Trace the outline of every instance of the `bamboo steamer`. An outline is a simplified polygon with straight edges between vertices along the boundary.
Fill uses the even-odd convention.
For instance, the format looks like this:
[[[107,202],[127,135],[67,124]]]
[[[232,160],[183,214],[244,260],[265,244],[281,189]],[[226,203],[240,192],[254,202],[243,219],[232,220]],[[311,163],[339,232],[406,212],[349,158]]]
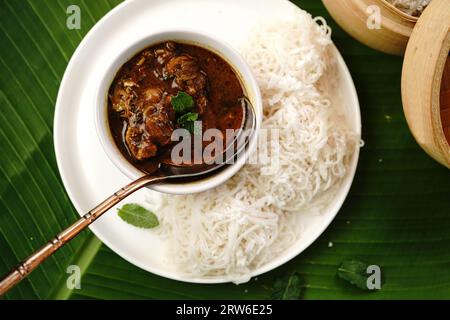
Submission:
[[[418,19],[403,12],[385,0],[322,0],[329,13],[342,28],[353,37],[359,41],[372,48],[389,54],[400,55],[404,54],[409,38]],[[368,27],[368,22],[375,13],[369,9],[375,6],[379,9],[380,17],[380,28],[374,28],[372,29]]]
[[[450,0],[432,0],[428,6],[419,18],[408,15],[384,0],[322,0],[330,13],[339,25],[355,38],[365,44],[375,49],[391,54],[401,55],[405,53],[402,76],[402,94],[403,108],[408,124],[413,135],[422,148],[432,157],[450,169],[450,60],[449,56],[450,42]],[[368,28],[367,22],[374,11],[370,10],[370,6],[376,6],[381,17],[379,29]]]
[[[416,140],[429,155],[450,169],[450,61],[449,57],[450,43],[450,0],[432,0],[430,4],[420,17],[412,33],[406,50],[402,75],[402,96],[404,112],[409,126]]]
[[[446,66],[444,68],[444,74],[442,79],[442,83],[440,97],[441,116],[441,120],[443,125],[444,132],[447,142],[450,142],[450,58],[447,58]]]

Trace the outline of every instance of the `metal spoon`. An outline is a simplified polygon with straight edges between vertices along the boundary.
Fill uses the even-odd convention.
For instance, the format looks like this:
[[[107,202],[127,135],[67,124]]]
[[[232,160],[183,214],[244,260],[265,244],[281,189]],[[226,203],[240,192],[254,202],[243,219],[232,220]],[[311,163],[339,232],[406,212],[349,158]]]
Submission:
[[[227,145],[224,152],[225,156],[222,161],[208,165],[204,164],[182,165],[177,165],[169,162],[161,163],[158,169],[151,174],[146,175],[132,182],[113,194],[98,205],[69,227],[57,235],[45,245],[22,262],[3,278],[0,282],[0,296],[3,295],[28,275],[39,265],[60,248],[72,239],[106,212],[115,205],[138,190],[146,186],[171,180],[194,178],[200,179],[206,175],[230,163],[234,159],[242,155],[256,131],[256,116],[253,107],[247,98],[241,99],[244,114],[242,127],[234,137]]]

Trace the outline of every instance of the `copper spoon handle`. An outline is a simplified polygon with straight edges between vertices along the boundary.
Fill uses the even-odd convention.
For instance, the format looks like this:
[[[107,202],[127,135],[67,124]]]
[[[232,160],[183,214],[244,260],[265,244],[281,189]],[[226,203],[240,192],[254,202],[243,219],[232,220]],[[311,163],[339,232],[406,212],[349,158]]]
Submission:
[[[16,267],[0,281],[0,297],[31,273],[35,268],[65,244],[76,236],[104,213],[116,204],[134,192],[151,183],[160,181],[164,178],[159,177],[145,176],[127,185],[106,199],[86,214],[80,219],[69,227],[57,235],[45,245],[27,258]]]

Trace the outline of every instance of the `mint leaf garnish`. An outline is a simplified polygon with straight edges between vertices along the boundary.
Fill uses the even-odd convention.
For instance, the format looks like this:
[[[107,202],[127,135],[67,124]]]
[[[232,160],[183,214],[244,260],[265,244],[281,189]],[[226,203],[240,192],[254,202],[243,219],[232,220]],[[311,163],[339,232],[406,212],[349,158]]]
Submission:
[[[153,228],[158,226],[159,222],[155,214],[139,205],[135,204],[125,204],[122,208],[118,210],[118,214],[121,219],[130,224],[137,227],[144,228]]]
[[[194,113],[190,112],[181,116],[177,119],[177,123],[180,125],[182,125],[188,122],[193,122],[197,120],[198,118],[198,113]]]
[[[176,114],[180,115],[184,114],[192,109],[194,105],[194,101],[192,97],[186,93],[182,91],[181,91],[176,94],[178,95],[171,98],[171,103],[173,107]]]
[[[274,286],[274,290],[271,297],[274,300],[300,300],[302,289],[301,276],[297,273],[293,273],[293,274],[280,278],[276,280]]]
[[[197,122],[198,117],[198,113],[194,113],[190,112],[183,115],[177,119],[177,123],[183,128],[194,134],[199,134],[201,131],[201,122]]]
[[[338,269],[337,274],[340,278],[363,290],[369,290],[367,285],[367,281],[368,277],[367,270],[368,265],[363,262],[355,260],[347,260],[349,261],[344,261]]]

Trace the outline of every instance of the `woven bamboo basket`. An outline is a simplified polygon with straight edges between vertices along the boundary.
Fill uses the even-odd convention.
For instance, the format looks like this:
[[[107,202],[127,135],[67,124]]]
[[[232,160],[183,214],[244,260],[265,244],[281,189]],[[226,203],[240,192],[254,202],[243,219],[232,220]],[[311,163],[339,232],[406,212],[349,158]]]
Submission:
[[[403,65],[402,82],[402,96],[404,112],[410,128],[416,140],[428,154],[450,169],[450,61],[449,57],[450,43],[450,0],[433,0],[421,16],[412,33],[407,48]]]
[[[372,48],[389,54],[400,55],[404,54],[409,38],[418,19],[403,12],[384,0],[322,0],[330,14],[343,29],[353,37],[359,41]],[[370,25],[372,20],[377,18],[379,12],[379,28]]]
[[[429,155],[444,165],[450,168],[450,61],[449,57],[450,41],[450,0],[432,0],[428,6],[419,18],[408,15],[384,0],[322,0],[330,13],[339,25],[355,38],[370,47],[390,54],[405,55],[402,76],[402,97],[404,113],[412,133],[419,144]],[[379,15],[379,28],[371,28],[368,23],[375,13]]]

